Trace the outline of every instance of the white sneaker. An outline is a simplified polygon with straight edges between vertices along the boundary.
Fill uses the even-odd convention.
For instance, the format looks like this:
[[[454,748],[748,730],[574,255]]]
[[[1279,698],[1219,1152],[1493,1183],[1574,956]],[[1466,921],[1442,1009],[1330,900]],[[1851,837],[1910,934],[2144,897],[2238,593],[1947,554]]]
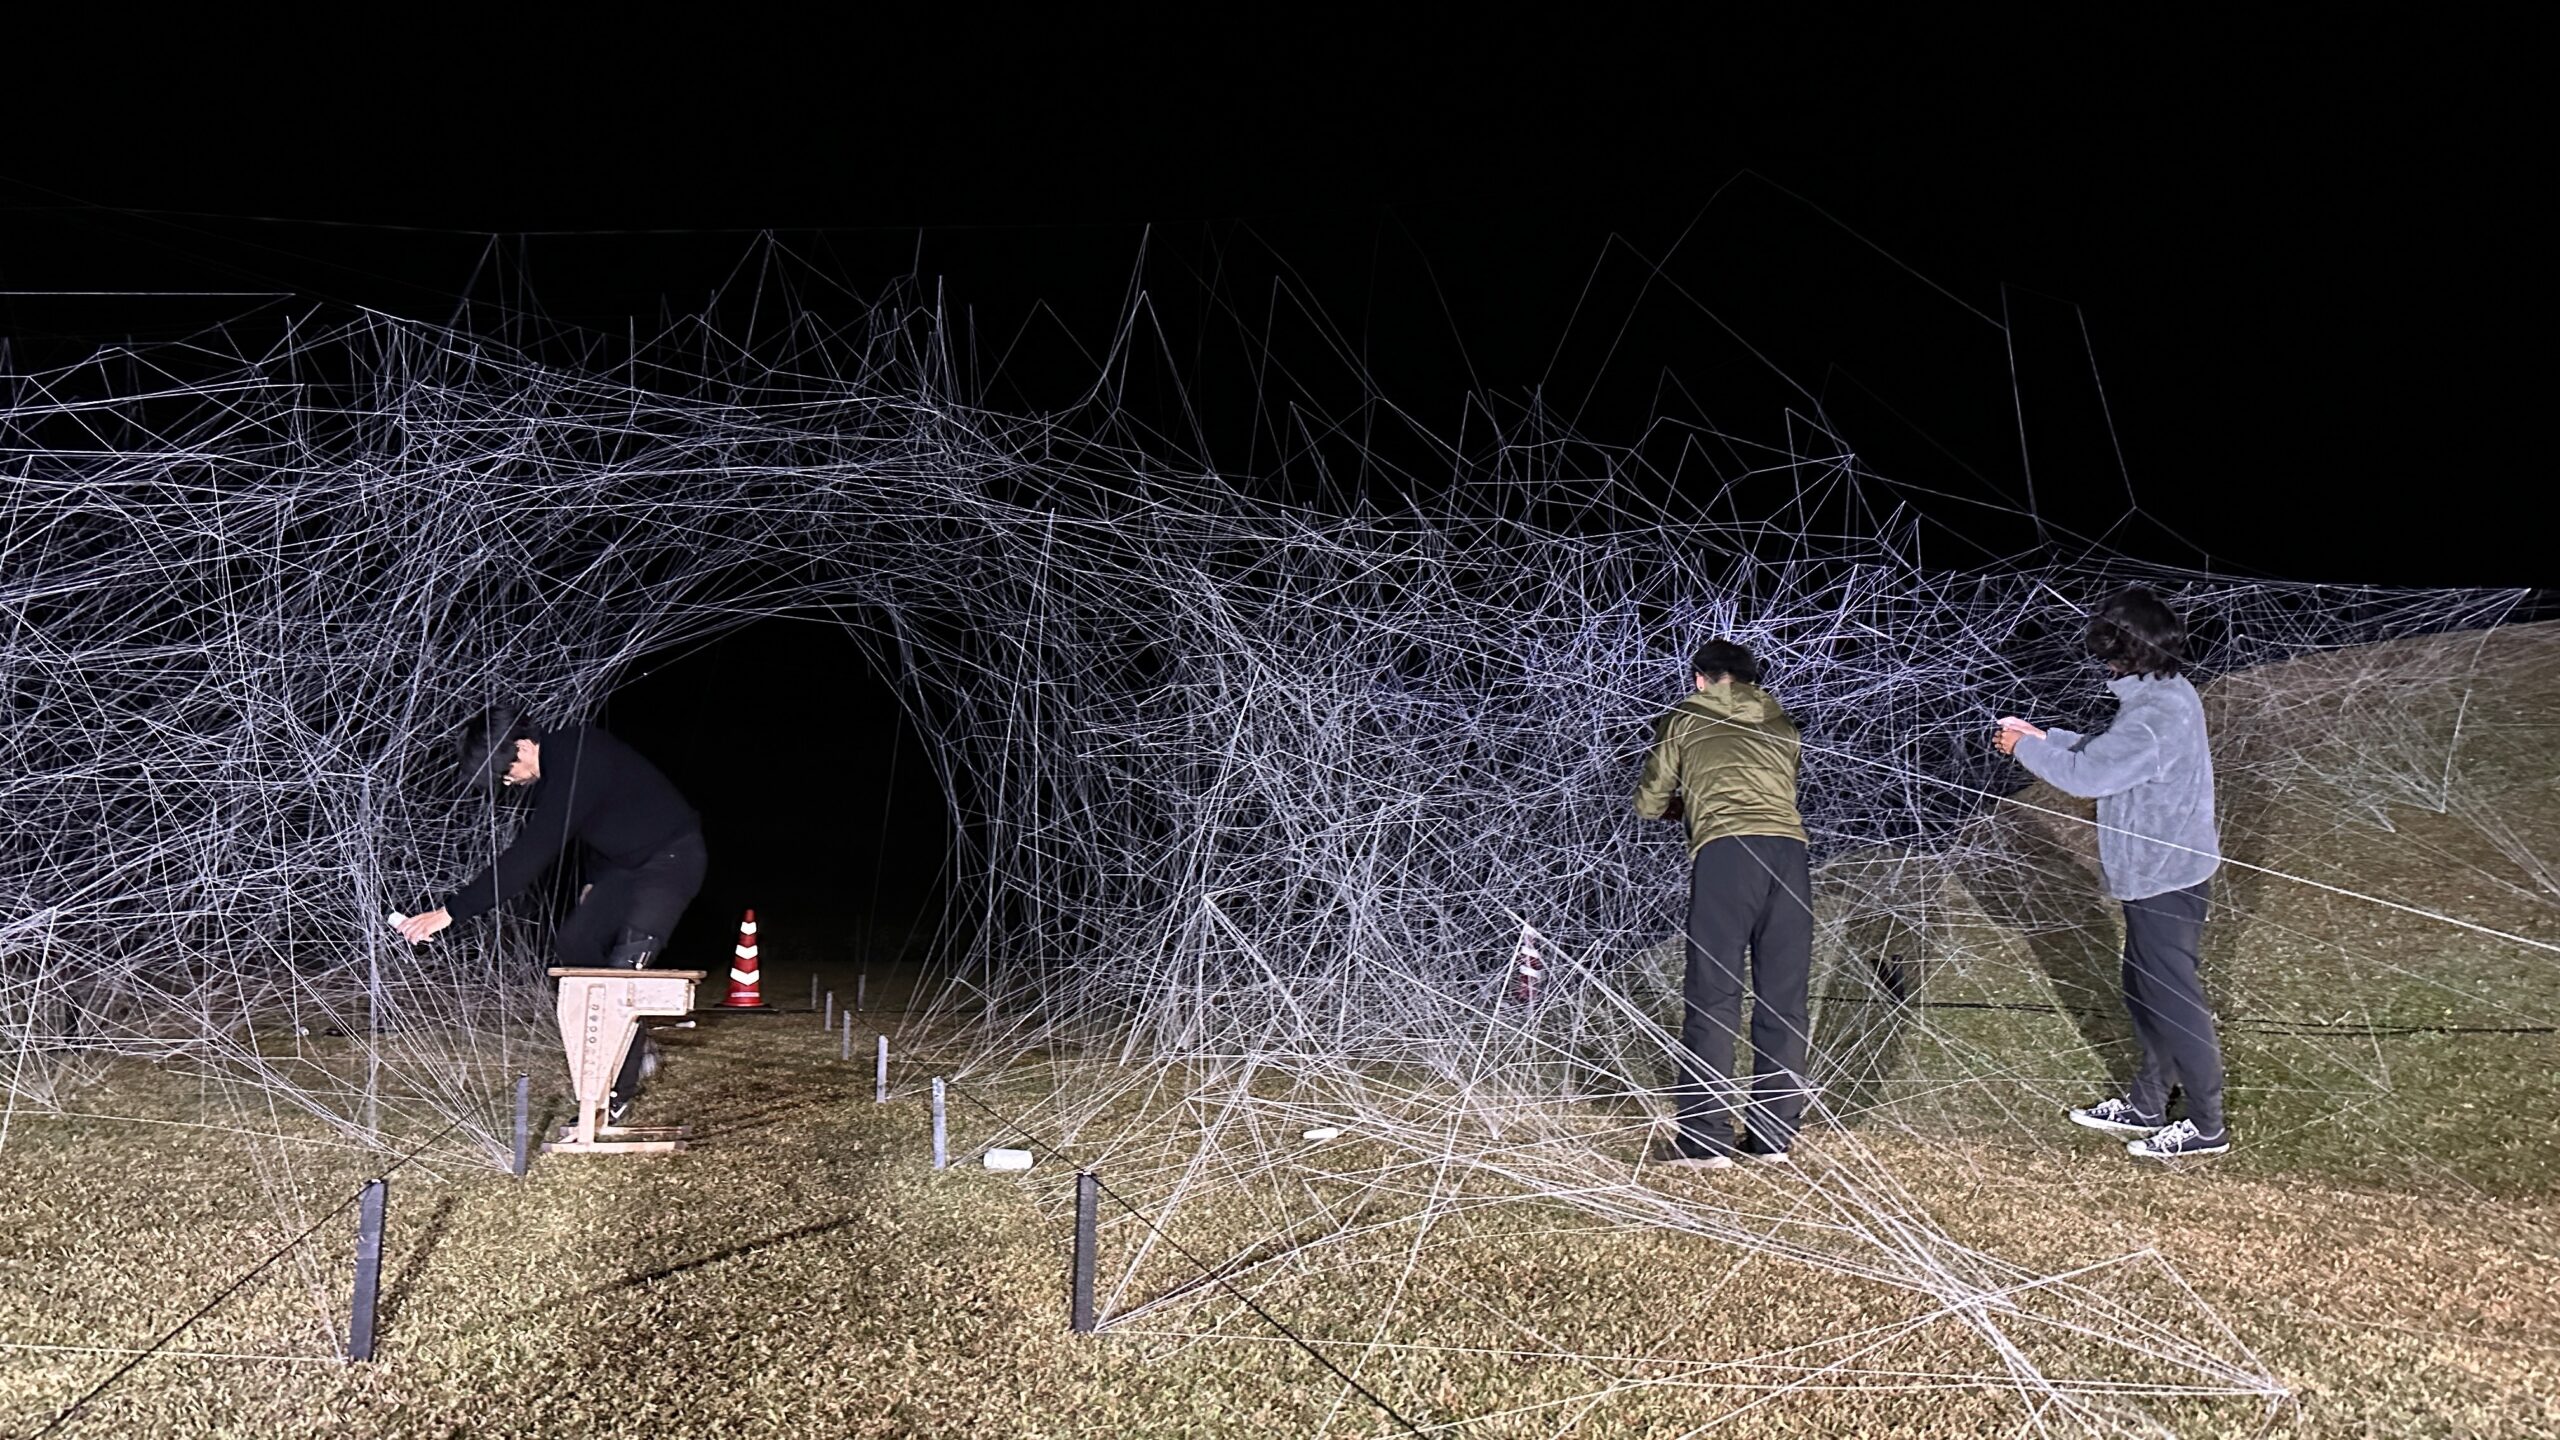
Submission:
[[[1743,1159],[1759,1164],[1791,1164],[1793,1159],[1786,1148],[1769,1146],[1755,1134],[1745,1133],[1738,1152]]]
[[[1679,1132],[1675,1123],[1668,1142],[1657,1145],[1657,1164],[1667,1168],[1702,1171],[1732,1168],[1737,1161],[1729,1151],[1691,1143],[1687,1137]]]
[[[1658,1164],[1664,1168],[1703,1171],[1733,1168],[1736,1162],[1730,1157],[1723,1155],[1694,1155],[1682,1153],[1676,1153],[1660,1160]]]
[[[2086,1107],[2076,1108],[2069,1112],[2069,1118],[2075,1124],[2113,1134],[2133,1136],[2147,1136],[2159,1130],[2167,1123],[2164,1116],[2145,1116],[2123,1098],[2111,1098]]]

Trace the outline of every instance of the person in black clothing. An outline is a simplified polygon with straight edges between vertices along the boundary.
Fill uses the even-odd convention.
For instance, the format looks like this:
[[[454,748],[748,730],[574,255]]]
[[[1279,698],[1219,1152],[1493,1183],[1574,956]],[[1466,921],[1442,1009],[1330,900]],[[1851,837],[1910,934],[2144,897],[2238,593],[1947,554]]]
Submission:
[[[533,810],[511,843],[484,871],[458,887],[436,907],[398,923],[399,934],[416,944],[453,924],[488,914],[529,887],[575,840],[585,848],[589,878],[571,914],[555,931],[554,951],[561,967],[644,968],[659,951],[702,884],[708,859],[696,813],[660,771],[627,745],[597,726],[539,730],[520,709],[500,706],[465,728],[459,755],[462,782],[471,789],[529,786]],[[647,1047],[635,1044],[616,1083],[614,1113],[618,1116],[637,1095]]]

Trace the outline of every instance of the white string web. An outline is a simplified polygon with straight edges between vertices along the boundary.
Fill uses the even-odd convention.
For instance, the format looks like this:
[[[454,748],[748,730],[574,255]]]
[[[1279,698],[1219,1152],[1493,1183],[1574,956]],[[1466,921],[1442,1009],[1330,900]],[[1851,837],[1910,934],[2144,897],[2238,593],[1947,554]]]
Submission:
[[[1281,504],[1272,486],[1181,463],[1111,403],[1033,419],[972,404],[935,311],[884,307],[851,332],[800,325],[762,356],[690,327],[611,362],[543,360],[468,333],[368,315],[252,354],[199,344],[10,380],[0,432],[0,684],[10,699],[0,877],[0,1018],[10,1115],[73,1109],[108,1058],[145,1056],[202,1083],[205,1125],[384,1148],[452,1122],[495,1158],[507,1078],[550,1061],[542,924],[515,918],[414,951],[387,938],[379,917],[477,867],[509,819],[452,798],[445,740],[483,696],[534,695],[555,719],[587,715],[640,660],[770,614],[829,611],[868,642],[931,742],[961,840],[956,911],[910,1040],[1149,1216],[1112,1219],[1106,1325],[1173,1344],[1267,1342],[1237,1293],[1304,1318],[1320,1287],[1367,1322],[1309,1326],[1309,1341],[1390,1389],[1478,1364],[1542,1367],[1529,1399],[1437,1418],[1556,1432],[1643,1391],[1694,1391],[1701,1432],[1805,1389],[1989,1392],[2050,1431],[2138,1432],[2159,1403],[2280,1396],[2283,1388],[2159,1257],[2134,1251],[2045,1267],[1962,1244],[1908,1177],[1962,1159],[1949,1138],[2048,1148],[2055,1104],[2095,1097],[2094,1025],[2117,1003],[2086,811],[2033,792],[1984,743],[1995,714],[2103,722],[2070,607],[2128,580],[2158,584],[2208,629],[2236,922],[2298,927],[2303,894],[2400,925],[2369,944],[2319,940],[2392,993],[2440,994],[2477,1025],[2547,1023],[2472,983],[2487,972],[2548,973],[2555,888],[2545,840],[2456,764],[2463,727],[2502,723],[2461,675],[2525,596],[2243,583],[2086,551],[1955,573],[1922,564],[1916,518],[1870,502],[1857,459],[1815,430],[1783,450],[1716,433],[1717,466],[1561,439],[1548,416],[1442,450],[1435,505]],[[1749,643],[1808,734],[1802,798],[1820,869],[1814,1092],[1798,1166],[1716,1187],[1664,1183],[1638,1161],[1667,1070],[1684,874],[1673,829],[1632,820],[1633,767],[1701,637]],[[1608,1302],[1519,1302],[1442,1283],[1451,1255],[1525,1234],[1551,1255],[1638,1231],[1714,1241],[1722,1255],[1899,1298],[1896,1307],[1712,1352],[1604,1323]],[[2274,811],[2292,801],[2368,831],[2407,805],[2464,819],[2493,859],[2461,859],[2480,904],[2371,884]],[[2226,997],[2235,1024],[2272,1024],[2335,1103],[2290,1123],[2340,1123],[2391,1085],[2320,1025],[2417,1022],[2262,976]],[[280,1212],[315,1203],[280,1161],[260,1172]],[[1794,501],[1743,515],[1741,487],[1775,477]],[[1304,467],[1347,441],[1301,415]],[[1213,1283],[1157,1242],[1173,1236],[1223,1267]],[[2548,635],[2518,630],[2508,649],[2548,668]]]

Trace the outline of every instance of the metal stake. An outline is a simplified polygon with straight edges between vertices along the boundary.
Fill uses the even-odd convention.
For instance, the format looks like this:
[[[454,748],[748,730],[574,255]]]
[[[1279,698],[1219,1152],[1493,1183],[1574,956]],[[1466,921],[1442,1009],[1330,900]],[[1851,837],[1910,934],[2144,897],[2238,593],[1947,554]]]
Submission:
[[[854,1008],[858,1011],[864,1010],[866,1006],[867,986],[867,971],[858,972]]]
[[[822,1031],[834,1029],[834,1013],[835,1009],[833,992],[829,991],[825,993],[824,1009],[822,1021]]]
[[[884,1034],[877,1037],[875,1083],[875,1103],[885,1103],[888,1098],[889,1041]]]
[[[348,1356],[351,1361],[369,1361],[375,1349],[376,1315],[388,1178],[377,1178],[368,1182],[360,1198],[359,1239]]]
[[[512,1173],[516,1178],[522,1178],[528,1173],[530,1148],[530,1074],[519,1076],[514,1088],[514,1115]]]
[[[1887,956],[1878,968],[1885,989],[1892,1000],[1898,1003],[1909,1000],[1908,986],[1909,974],[1906,958],[1897,954]]]
[[[1096,1236],[1098,1213],[1098,1178],[1092,1171],[1079,1171],[1076,1178],[1076,1206],[1071,1303],[1071,1330],[1076,1333],[1091,1333],[1095,1330],[1094,1291]]]
[[[853,1016],[848,1012],[844,1017],[841,1033],[840,1060],[849,1062],[851,1057],[853,1028]]]
[[[933,1165],[936,1170],[947,1168],[948,1160],[946,1115],[945,1080],[936,1076],[931,1083],[931,1105]]]

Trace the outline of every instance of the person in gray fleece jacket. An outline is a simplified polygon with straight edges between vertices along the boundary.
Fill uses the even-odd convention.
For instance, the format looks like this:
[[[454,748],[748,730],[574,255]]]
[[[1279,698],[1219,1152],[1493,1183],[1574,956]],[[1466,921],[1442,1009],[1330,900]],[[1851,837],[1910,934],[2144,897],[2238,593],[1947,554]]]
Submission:
[[[2223,1070],[2213,1014],[2199,975],[2201,937],[2209,906],[2209,878],[2220,864],[2212,767],[2200,697],[2184,675],[2185,629],[2175,613],[2152,592],[2136,588],[2113,595],[2090,621],[2087,647],[2114,675],[2108,686],[2121,703],[2113,724],[2093,737],[2004,717],[1995,743],[2039,778],[2068,794],[2096,800],[2101,873],[2110,896],[2124,904],[2126,931],[2121,981],[2141,1058],[2129,1093],[2069,1112],[2075,1124],[2132,1138],[2126,1148],[2135,1158],[2166,1159],[2224,1153],[2231,1143],[2223,1112]],[[2173,1088],[2184,1088],[2187,1117],[2172,1124],[2166,1114]]]

